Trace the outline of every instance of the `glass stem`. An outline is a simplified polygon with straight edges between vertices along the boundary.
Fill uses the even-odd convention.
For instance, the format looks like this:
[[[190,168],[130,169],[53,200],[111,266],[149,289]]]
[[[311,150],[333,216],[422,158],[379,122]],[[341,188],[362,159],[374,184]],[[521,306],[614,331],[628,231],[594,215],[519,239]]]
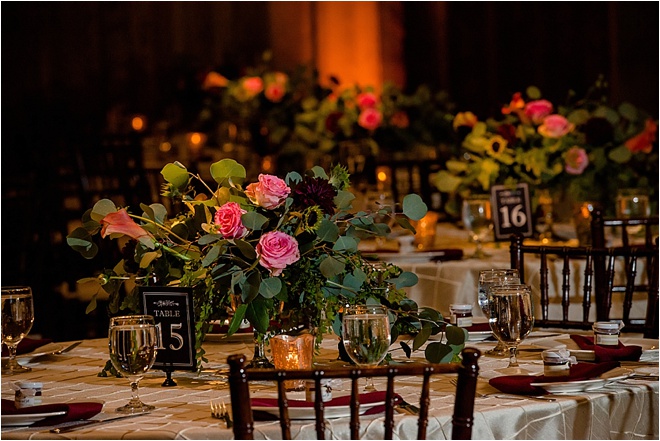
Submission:
[[[509,366],[507,367],[517,367],[519,366],[517,360],[517,346],[511,346],[509,349],[510,357],[509,362]]]
[[[140,403],[139,395],[138,390],[138,381],[132,381],[130,382],[131,390],[131,396],[132,396],[131,400],[131,404],[134,406]]]
[[[7,345],[9,356],[8,365],[10,368],[19,366],[17,360],[16,362],[17,348],[17,344],[13,344],[11,345]]]

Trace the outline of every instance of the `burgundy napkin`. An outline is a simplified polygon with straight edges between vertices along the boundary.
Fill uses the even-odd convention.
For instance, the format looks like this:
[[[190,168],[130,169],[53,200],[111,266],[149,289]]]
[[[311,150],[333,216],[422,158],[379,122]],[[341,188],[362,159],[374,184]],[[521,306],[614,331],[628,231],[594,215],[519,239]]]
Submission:
[[[38,348],[52,342],[52,339],[37,339],[25,338],[21,340],[17,346],[17,355],[20,355],[32,352]],[[9,355],[8,351],[5,345],[3,345],[1,353],[2,357],[8,357]]]
[[[491,328],[488,322],[484,323],[476,323],[466,328],[465,329],[469,332],[484,332],[491,331]]]
[[[639,361],[642,354],[642,348],[639,346],[626,346],[619,342],[618,348],[609,348],[598,345],[594,345],[593,341],[593,337],[589,337],[580,335],[570,335],[571,339],[575,341],[580,348],[584,350],[593,350],[595,354],[595,362],[616,361]]]
[[[545,390],[539,387],[531,386],[531,383],[541,383],[558,382],[579,381],[591,379],[620,366],[619,361],[609,361],[597,364],[591,363],[580,363],[570,366],[570,374],[567,376],[544,376],[516,375],[495,377],[489,380],[489,384],[504,393],[530,395],[537,395],[546,394]]]
[[[67,413],[63,415],[49,417],[35,423],[31,426],[44,426],[55,425],[71,421],[88,419],[101,412],[104,404],[97,402],[83,402],[50,404],[33,406],[17,409],[13,400],[1,399],[1,411],[3,415],[18,415],[46,413],[65,411]]]
[[[363,394],[360,394],[359,398],[360,404],[369,404],[373,403],[384,402],[386,398],[386,391],[377,391]],[[277,398],[251,398],[251,407],[278,407],[278,402]],[[330,401],[324,402],[324,408],[332,407],[349,406],[351,399],[351,395],[347,395],[334,398]],[[288,406],[292,408],[314,408],[314,402],[301,400],[288,400]],[[369,415],[381,413],[385,408],[384,404],[380,406],[374,406],[362,414]],[[395,394],[395,403],[399,402],[402,398],[397,394]],[[259,419],[269,418],[265,415],[259,415],[255,414],[255,418],[259,416]]]
[[[213,324],[212,327],[211,333],[214,334],[227,334],[228,330],[229,330],[229,326],[225,325]],[[252,326],[245,328],[239,328],[234,335],[237,334],[249,333],[253,333],[254,332]]]

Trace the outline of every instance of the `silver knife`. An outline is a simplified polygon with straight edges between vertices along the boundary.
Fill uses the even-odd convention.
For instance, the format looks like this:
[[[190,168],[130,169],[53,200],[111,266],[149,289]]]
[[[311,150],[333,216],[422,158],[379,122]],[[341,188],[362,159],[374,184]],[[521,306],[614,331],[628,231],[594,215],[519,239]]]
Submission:
[[[69,432],[80,428],[103,424],[105,423],[148,414],[148,411],[143,413],[117,416],[100,420],[87,420],[76,423],[66,423],[66,425],[51,429],[50,432],[56,434]]]

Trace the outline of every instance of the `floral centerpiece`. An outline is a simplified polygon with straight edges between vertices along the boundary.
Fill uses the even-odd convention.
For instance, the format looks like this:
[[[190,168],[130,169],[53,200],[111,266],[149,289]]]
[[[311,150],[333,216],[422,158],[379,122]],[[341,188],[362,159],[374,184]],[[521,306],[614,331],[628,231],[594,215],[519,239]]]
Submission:
[[[339,329],[341,309],[348,304],[375,302],[387,306],[393,315],[394,337],[400,332],[415,335],[412,350],[419,348],[431,334],[445,329],[441,314],[429,308],[420,308],[405,296],[404,288],[417,282],[416,276],[393,265],[369,262],[357,250],[361,238],[387,235],[390,227],[376,219],[383,216],[394,219],[403,228],[414,230],[409,221],[422,218],[428,209],[419,196],[412,194],[405,197],[401,207],[382,206],[375,212],[351,212],[352,194],[349,190],[349,176],[343,166],[335,166],[329,173],[316,166],[304,176],[292,171],[283,179],[273,175],[261,174],[256,182],[246,184],[246,169],[234,160],[225,159],[211,165],[212,183],[208,183],[179,163],[168,163],[161,172],[166,182],[162,194],[170,197],[177,212],[170,215],[162,204],[140,205],[140,211],[133,212],[106,199],[98,202],[83,215],[83,225],[68,236],[67,243],[87,258],[93,258],[99,250],[92,236],[123,240],[122,258],[118,264],[86,282],[95,283],[110,294],[109,311],[112,315],[139,312],[138,289],[140,285],[184,286],[193,288],[195,309],[198,359],[204,361],[203,342],[211,321],[228,322],[228,334],[235,333],[246,319],[260,336],[312,328],[319,342],[327,331]],[[466,331],[458,328],[447,331],[452,346],[435,342],[428,345],[427,358],[437,361],[454,359],[465,341]],[[403,343],[404,349],[410,354],[410,345]]]
[[[580,100],[569,99],[566,104],[558,106],[542,98],[540,90],[532,86],[526,89],[526,96],[516,92],[508,105],[503,106],[501,118],[481,121],[472,112],[458,112],[452,124],[462,139],[460,156],[447,162],[446,169],[436,175],[436,185],[442,191],[452,195],[446,209],[453,214],[458,213],[458,199],[470,193],[486,193],[495,184],[513,184],[527,182],[532,190],[543,188],[565,193],[578,200],[599,201],[611,213],[615,207],[613,199],[618,188],[629,187],[648,188],[652,194],[652,200],[656,200],[658,193],[658,149],[656,141],[657,122],[627,102],[615,107],[608,103],[605,93],[606,83],[601,78],[585,98]]]

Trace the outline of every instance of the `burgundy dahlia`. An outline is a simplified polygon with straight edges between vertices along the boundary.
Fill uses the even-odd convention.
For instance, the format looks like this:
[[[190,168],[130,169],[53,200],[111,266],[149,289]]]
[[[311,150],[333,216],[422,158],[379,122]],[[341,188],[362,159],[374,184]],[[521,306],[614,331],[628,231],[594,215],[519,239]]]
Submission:
[[[294,204],[299,207],[305,207],[318,205],[325,214],[333,214],[335,209],[334,198],[336,195],[336,191],[332,185],[326,179],[306,177],[303,181],[294,188],[293,193]]]

